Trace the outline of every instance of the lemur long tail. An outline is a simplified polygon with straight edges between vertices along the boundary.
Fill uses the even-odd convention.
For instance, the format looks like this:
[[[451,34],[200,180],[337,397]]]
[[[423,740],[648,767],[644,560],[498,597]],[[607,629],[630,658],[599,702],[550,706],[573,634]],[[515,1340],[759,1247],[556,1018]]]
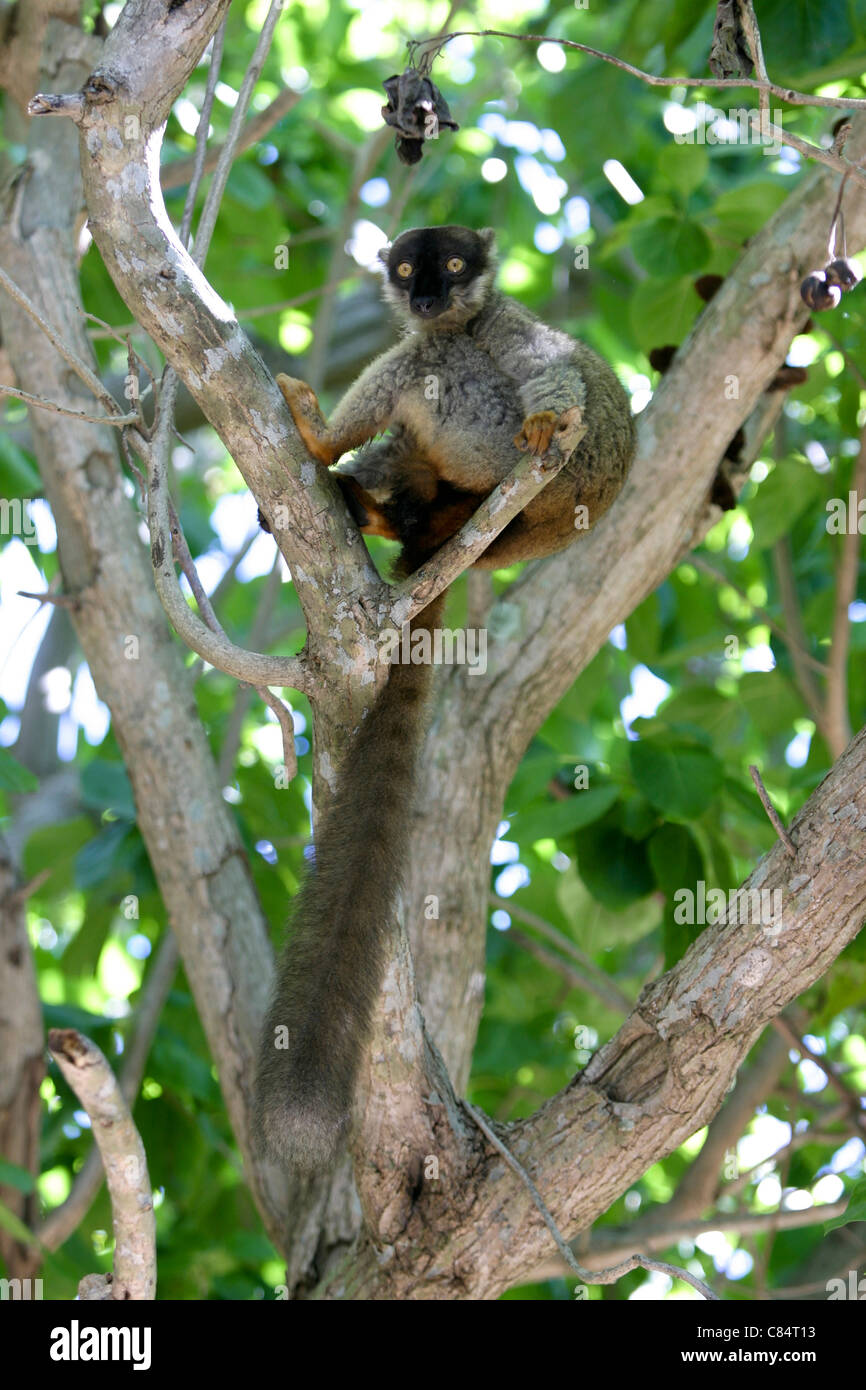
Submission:
[[[278,964],[276,988],[263,1032],[257,1081],[257,1126],[261,1145],[272,1158],[299,1172],[321,1172],[333,1165],[349,1132],[358,1068],[382,982],[394,906],[408,854],[417,756],[425,721],[426,699],[433,674],[430,664],[393,664],[386,684],[344,758],[336,795],[315,838],[315,864],[295,900],[290,940]],[[444,593],[415,618],[411,631],[432,630],[441,620]]]

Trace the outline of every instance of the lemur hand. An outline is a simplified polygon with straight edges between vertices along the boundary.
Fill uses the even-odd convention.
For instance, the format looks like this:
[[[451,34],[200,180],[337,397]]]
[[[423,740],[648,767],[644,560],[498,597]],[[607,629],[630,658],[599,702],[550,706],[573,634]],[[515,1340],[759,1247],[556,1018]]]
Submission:
[[[558,415],[550,410],[537,412],[526,417],[521,428],[514,440],[515,445],[524,452],[528,450],[535,456],[544,457],[552,448],[558,456],[570,454],[585,433],[582,412],[579,406],[573,406]]]

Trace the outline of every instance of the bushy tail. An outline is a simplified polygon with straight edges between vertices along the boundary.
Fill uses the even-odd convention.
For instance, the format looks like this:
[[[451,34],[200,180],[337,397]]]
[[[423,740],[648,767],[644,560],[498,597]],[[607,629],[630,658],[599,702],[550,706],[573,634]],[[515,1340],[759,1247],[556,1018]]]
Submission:
[[[315,838],[315,862],[295,902],[290,940],[278,964],[275,994],[264,1027],[257,1080],[257,1126],[260,1143],[269,1156],[300,1172],[324,1171],[334,1163],[348,1135],[358,1067],[381,986],[394,905],[408,853],[417,758],[432,670],[429,664],[394,664],[385,686],[347,752],[334,799]],[[414,620],[411,631],[434,628],[440,620],[445,597],[441,595]]]

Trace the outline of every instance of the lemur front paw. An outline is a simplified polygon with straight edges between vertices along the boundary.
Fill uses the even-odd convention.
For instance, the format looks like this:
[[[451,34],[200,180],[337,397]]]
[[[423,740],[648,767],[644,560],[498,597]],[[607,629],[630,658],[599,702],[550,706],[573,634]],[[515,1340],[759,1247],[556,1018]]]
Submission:
[[[277,375],[276,382],[289,408],[295,425],[307,449],[317,460],[325,465],[330,465],[334,459],[334,454],[327,440],[327,426],[322,415],[316,394],[306,382],[281,373]]]
[[[514,439],[515,445],[522,451],[529,451],[535,456],[540,456],[547,452],[557,421],[557,414],[550,409],[531,414],[524,419],[521,429]]]
[[[558,415],[553,411],[537,412],[527,417],[513,443],[521,450],[529,450],[535,456],[543,458],[552,451],[554,456],[569,456],[586,431],[580,406],[572,406]]]

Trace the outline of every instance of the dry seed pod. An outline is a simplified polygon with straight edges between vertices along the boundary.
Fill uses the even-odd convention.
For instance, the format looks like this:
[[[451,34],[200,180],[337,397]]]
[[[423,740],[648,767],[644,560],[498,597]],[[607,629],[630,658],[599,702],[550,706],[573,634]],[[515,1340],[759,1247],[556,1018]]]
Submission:
[[[836,308],[841,300],[841,290],[838,285],[828,283],[827,277],[824,271],[815,271],[808,275],[803,281],[800,288],[801,297],[812,311],[822,311]]]
[[[853,263],[845,258],[838,258],[829,263],[826,267],[825,272],[827,283],[832,286],[838,286],[843,292],[847,292],[855,288],[861,278],[859,272]]]

